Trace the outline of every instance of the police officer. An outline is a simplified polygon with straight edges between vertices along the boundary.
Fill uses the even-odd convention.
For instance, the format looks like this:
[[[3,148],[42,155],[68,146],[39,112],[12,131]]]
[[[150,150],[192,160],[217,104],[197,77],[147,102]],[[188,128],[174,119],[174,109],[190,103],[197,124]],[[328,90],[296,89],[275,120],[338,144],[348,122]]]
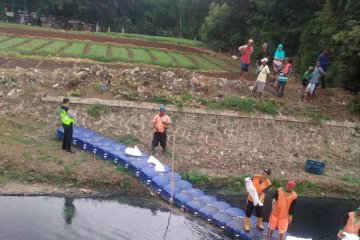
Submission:
[[[73,113],[70,111],[69,106],[69,101],[68,97],[63,99],[63,104],[60,109],[60,116],[63,128],[64,128],[64,135],[63,139],[62,148],[63,149],[72,154],[76,153],[71,150],[71,149],[73,130],[73,125],[75,121],[75,117]]]

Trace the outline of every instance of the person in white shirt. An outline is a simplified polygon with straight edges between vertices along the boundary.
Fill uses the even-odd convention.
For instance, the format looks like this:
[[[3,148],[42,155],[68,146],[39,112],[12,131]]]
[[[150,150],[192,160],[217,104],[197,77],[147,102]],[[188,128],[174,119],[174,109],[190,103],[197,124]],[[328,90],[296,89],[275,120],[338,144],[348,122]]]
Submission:
[[[271,73],[267,64],[268,60],[267,58],[263,58],[262,60],[261,58],[261,67],[260,67],[256,82],[252,90],[253,96],[256,97],[256,95],[260,95],[258,96],[261,97],[264,91],[267,78],[267,75]]]

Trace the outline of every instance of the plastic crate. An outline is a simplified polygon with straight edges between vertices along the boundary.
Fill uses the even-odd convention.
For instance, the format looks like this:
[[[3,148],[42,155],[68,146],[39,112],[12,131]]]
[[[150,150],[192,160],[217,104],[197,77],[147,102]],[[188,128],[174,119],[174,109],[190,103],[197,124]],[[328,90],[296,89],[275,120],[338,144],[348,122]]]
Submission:
[[[320,162],[315,160],[310,160],[309,158],[306,162],[305,171],[311,173],[318,175],[323,175],[323,174],[325,167],[325,163]]]

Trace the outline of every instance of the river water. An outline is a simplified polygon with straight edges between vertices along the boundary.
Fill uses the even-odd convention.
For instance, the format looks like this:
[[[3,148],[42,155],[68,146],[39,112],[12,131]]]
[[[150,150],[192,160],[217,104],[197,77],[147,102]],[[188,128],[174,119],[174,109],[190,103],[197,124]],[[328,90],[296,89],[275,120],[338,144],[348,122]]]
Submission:
[[[172,209],[158,200],[146,197],[138,197],[120,196],[104,199],[44,197],[14,197],[2,196],[0,200],[0,240],[58,240],[77,240],[81,239],[92,240],[156,240],[161,239],[172,240],[229,239],[218,229],[191,215]],[[349,210],[359,206],[360,202],[339,200],[299,198],[297,207],[293,222],[288,231],[296,236],[306,237],[310,236],[315,240],[335,239],[339,219]],[[236,206],[242,207],[245,200],[244,196],[228,196],[218,195],[218,198],[223,199]],[[267,219],[270,209],[266,209],[265,214]]]

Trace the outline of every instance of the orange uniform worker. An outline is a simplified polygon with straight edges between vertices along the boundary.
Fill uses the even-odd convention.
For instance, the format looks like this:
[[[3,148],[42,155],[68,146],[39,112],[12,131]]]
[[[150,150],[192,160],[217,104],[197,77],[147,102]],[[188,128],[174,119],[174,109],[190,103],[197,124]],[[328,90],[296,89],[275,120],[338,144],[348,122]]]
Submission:
[[[270,169],[264,169],[260,174],[256,174],[252,179],[253,184],[259,197],[260,203],[264,203],[266,193],[271,185],[271,183],[268,177],[272,174]],[[264,226],[262,224],[262,212],[263,206],[254,206],[254,201],[251,195],[249,193],[247,200],[246,208],[245,213],[246,211],[245,224],[245,231],[249,232],[250,230],[250,218],[252,213],[255,207],[255,212],[257,219],[257,226],[260,230],[264,230]]]
[[[358,207],[355,211],[351,212],[348,213],[344,219],[343,223],[342,224],[342,228],[340,229],[338,234],[338,238],[346,240],[358,240],[360,239],[359,235],[360,231],[360,207]]]
[[[274,229],[278,229],[279,233],[279,240],[283,240],[289,224],[291,223],[296,204],[297,199],[297,195],[294,190],[296,186],[296,181],[288,181],[285,189],[282,187],[277,190],[274,195],[273,206],[269,221],[269,230],[267,240],[271,240]]]
[[[153,153],[155,149],[156,148],[160,142],[164,154],[166,153],[166,149],[167,143],[166,144],[167,136],[167,128],[170,124],[171,126],[171,121],[170,117],[166,114],[166,109],[164,106],[160,106],[160,113],[154,116],[154,117],[152,121],[154,129],[154,132],[151,149]]]

